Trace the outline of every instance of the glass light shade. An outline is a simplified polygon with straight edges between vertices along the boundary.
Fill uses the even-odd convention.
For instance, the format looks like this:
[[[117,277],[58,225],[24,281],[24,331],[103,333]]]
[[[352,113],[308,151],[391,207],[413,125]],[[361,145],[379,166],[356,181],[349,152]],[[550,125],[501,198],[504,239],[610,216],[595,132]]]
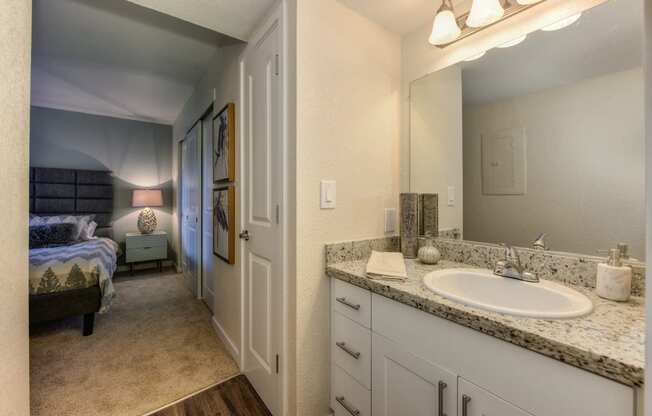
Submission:
[[[501,19],[504,15],[504,9],[499,0],[473,0],[472,7],[466,22],[469,27],[477,28],[489,25]]]
[[[522,36],[507,42],[497,47],[500,48],[508,48],[519,44],[523,42],[527,37],[527,35],[524,35]]]
[[[163,206],[162,193],[161,189],[134,189],[132,197],[132,207],[159,207]]]
[[[458,25],[454,13],[450,10],[441,10],[436,14],[433,24],[433,28],[428,42],[433,45],[441,45],[449,43],[453,41],[459,37],[461,33],[461,30]]]
[[[543,28],[540,30],[547,31],[554,31],[562,29],[571,25],[579,20],[582,14],[581,12],[561,20],[557,22]]]
[[[529,5],[537,3],[543,0],[517,0],[517,3],[520,5]]]

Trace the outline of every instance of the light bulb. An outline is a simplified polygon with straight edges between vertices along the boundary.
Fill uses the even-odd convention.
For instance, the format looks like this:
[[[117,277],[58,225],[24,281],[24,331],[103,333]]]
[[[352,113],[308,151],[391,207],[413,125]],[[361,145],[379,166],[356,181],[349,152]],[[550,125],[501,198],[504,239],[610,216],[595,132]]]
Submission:
[[[449,9],[440,9],[434,19],[432,32],[429,39],[429,43],[433,45],[441,45],[449,43],[453,41],[459,37],[461,33],[461,30],[458,25],[453,11]]]
[[[581,12],[561,20],[557,22],[543,28],[540,30],[547,31],[554,31],[562,29],[571,25],[579,20],[582,14]]]
[[[486,53],[486,51],[483,51],[483,52],[473,55],[465,59],[466,62],[474,61],[483,57]]]
[[[543,0],[517,0],[517,3],[521,5],[529,5],[537,3]]]
[[[523,42],[527,37],[527,35],[524,35],[522,36],[507,42],[497,47],[500,48],[508,48],[519,44]]]
[[[474,28],[477,28],[489,25],[501,19],[504,14],[504,9],[499,0],[473,0],[472,7],[466,22],[467,26]]]

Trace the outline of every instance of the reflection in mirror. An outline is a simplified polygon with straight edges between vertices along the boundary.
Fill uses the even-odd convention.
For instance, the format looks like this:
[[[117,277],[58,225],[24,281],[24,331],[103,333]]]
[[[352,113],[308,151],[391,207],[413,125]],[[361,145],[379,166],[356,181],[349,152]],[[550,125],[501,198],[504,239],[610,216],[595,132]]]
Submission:
[[[439,231],[458,229],[464,239],[595,255],[599,250],[614,248],[620,241],[629,244],[631,256],[643,260],[645,246],[644,83],[642,64],[642,26],[643,0],[611,0],[586,12],[573,24],[557,31],[541,31],[530,34],[525,41],[508,48],[496,48],[477,60],[456,65],[414,81],[410,93],[410,192],[439,194]],[[534,244],[543,232],[546,237]]]

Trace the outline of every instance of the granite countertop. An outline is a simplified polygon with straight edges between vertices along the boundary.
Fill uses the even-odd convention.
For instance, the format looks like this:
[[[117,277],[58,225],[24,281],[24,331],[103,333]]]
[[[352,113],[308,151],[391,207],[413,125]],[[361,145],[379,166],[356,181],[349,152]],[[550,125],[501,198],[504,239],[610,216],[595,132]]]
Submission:
[[[572,287],[585,295],[594,303],[594,311],[585,317],[563,320],[547,320],[509,316],[466,306],[433,293],[422,282],[424,275],[432,271],[449,268],[472,267],[465,264],[442,260],[436,265],[425,265],[415,260],[407,259],[408,280],[403,283],[368,279],[365,274],[366,260],[356,260],[327,265],[326,272],[328,276],[339,279],[431,314],[454,322],[563,362],[630,386],[642,386],[644,381],[645,327],[645,307],[643,298],[633,297],[629,302],[623,303],[608,301],[598,297],[592,290],[580,287]]]

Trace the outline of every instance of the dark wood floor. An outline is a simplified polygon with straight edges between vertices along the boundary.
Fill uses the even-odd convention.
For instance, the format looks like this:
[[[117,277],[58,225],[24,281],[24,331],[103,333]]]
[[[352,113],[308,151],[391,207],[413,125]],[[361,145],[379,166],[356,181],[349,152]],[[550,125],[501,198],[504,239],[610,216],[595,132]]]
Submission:
[[[159,411],[151,416],[272,416],[267,408],[244,375],[238,376],[169,407]]]

